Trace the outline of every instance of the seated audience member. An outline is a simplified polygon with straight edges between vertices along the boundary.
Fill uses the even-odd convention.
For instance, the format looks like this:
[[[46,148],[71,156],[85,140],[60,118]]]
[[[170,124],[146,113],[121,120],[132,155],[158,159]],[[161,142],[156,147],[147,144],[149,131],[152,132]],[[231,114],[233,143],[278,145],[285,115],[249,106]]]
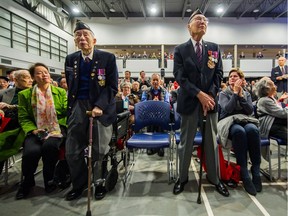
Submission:
[[[260,176],[260,165],[261,161],[260,146],[260,139],[259,130],[257,126],[258,120],[254,118],[250,117],[251,120],[247,121],[246,119],[253,114],[253,106],[250,94],[243,87],[244,83],[244,74],[240,69],[234,68],[229,72],[229,86],[219,94],[220,118],[218,125],[218,131],[221,142],[224,146],[228,143],[222,140],[232,140],[232,144],[235,154],[237,162],[240,166],[240,173],[243,183],[244,188],[249,194],[254,195],[262,190],[262,184]],[[250,177],[247,166],[247,153],[248,151],[252,165],[251,170],[252,176],[252,181]],[[223,131],[229,136],[225,139]]]
[[[260,59],[264,57],[261,51],[259,51],[256,57],[256,58]]]
[[[142,94],[141,101],[153,100],[158,101],[163,101],[167,103],[170,103],[170,100],[168,91],[160,85],[160,83],[161,79],[159,74],[155,73],[154,73],[151,78],[151,87],[148,87]],[[147,149],[147,154],[150,155],[154,154],[157,152],[160,157],[163,157],[164,155],[164,149],[160,148],[162,149]],[[154,130],[152,131],[159,130],[157,129],[159,128],[151,127],[147,130]]]
[[[259,99],[257,103],[257,114],[259,118],[260,124],[260,132],[262,137],[267,138],[270,136],[272,136],[283,139],[287,144],[287,133],[288,135],[287,125],[288,107],[283,108],[275,98],[276,92],[276,87],[274,83],[271,79],[267,77],[262,77],[256,85],[256,89]],[[285,94],[282,99],[287,98]]]
[[[1,91],[0,92],[0,110],[3,111],[5,117],[7,117],[11,118],[11,119],[4,129],[4,131],[7,131],[15,129],[19,127],[18,118],[18,93],[24,89],[32,87],[32,82],[33,82],[31,77],[29,71],[25,70],[19,70],[14,72],[14,77],[15,87],[6,89]],[[5,161],[4,159],[4,161],[0,161],[0,175],[2,171]]]
[[[8,88],[12,88],[15,87],[15,79],[14,81],[15,77],[14,74],[15,70],[11,70],[6,72],[7,78],[10,80],[8,81],[9,85]]]
[[[278,52],[275,57],[276,57],[277,60],[278,58],[283,56],[281,53],[281,51],[278,51]]]
[[[139,75],[140,75],[137,81],[138,83],[139,81],[140,87],[138,88],[142,89],[142,86],[145,85],[148,87],[150,87],[151,83],[150,85],[150,81],[148,77],[147,79],[145,72],[144,71],[140,71]]]
[[[127,109],[129,110],[131,114],[129,117],[129,125],[131,125],[133,124],[135,120],[134,115],[134,105],[140,101],[140,98],[136,95],[132,93],[131,92],[131,83],[127,82],[125,82],[121,84],[121,92],[118,92],[115,97],[115,100],[118,101],[123,101],[123,105],[124,109],[126,105],[124,105],[125,101],[126,103],[125,99],[128,99]]]
[[[9,79],[5,76],[0,76],[0,90],[5,89],[7,89],[9,86]]]
[[[226,57],[228,59],[233,59],[233,56],[229,51]]]
[[[66,130],[66,120],[67,100],[66,91],[51,84],[51,78],[47,66],[41,63],[36,63],[28,70],[36,84],[32,88],[24,90],[18,93],[18,115],[19,123],[25,134],[25,139],[23,148],[22,165],[23,180],[16,195],[16,199],[23,199],[29,194],[30,190],[35,184],[34,175],[41,157],[43,162],[43,172],[45,191],[49,193],[55,190],[56,186],[53,181],[55,166],[58,160],[58,155],[60,146],[64,141]]]
[[[132,83],[131,93],[138,96],[139,100],[141,98],[142,94],[142,89],[141,91],[139,82],[135,81]]]
[[[124,72],[124,77],[121,81],[121,84],[125,82],[130,82],[131,84],[135,81],[131,78],[131,72],[127,70]]]
[[[143,51],[143,53],[142,58],[143,58],[147,59],[148,57],[147,53],[145,52],[147,51]]]
[[[240,59],[245,58],[245,56],[244,52],[241,52],[240,57],[239,55]]]
[[[66,83],[66,78],[64,77],[62,77],[59,83],[59,87],[63,88],[64,89],[67,91],[68,90],[67,81]]]

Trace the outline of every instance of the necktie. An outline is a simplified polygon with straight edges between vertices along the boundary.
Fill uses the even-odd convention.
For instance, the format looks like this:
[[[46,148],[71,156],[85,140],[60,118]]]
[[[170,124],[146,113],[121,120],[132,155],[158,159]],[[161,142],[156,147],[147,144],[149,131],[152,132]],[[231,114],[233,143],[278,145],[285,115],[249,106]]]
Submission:
[[[90,61],[89,57],[85,57],[85,63],[89,63]]]
[[[197,59],[199,64],[202,65],[202,52],[200,47],[200,43],[198,41],[196,44],[196,53]]]
[[[282,76],[283,75],[285,74],[285,70],[284,67],[281,67]]]

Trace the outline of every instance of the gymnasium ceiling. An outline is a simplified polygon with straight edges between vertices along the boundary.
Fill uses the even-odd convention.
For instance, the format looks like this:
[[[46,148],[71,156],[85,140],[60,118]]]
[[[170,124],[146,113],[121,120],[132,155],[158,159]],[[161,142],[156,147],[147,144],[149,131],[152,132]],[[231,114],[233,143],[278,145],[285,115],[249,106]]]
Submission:
[[[71,18],[75,16],[80,17],[105,17],[108,19],[111,17],[120,17],[128,19],[132,17],[140,17],[144,19],[151,17],[181,17],[182,19],[190,16],[191,12],[198,8],[208,17],[234,17],[240,19],[243,17],[252,17],[256,19],[263,17],[267,17],[275,19],[282,17],[287,17],[287,0],[60,0],[20,0],[20,1],[29,3],[37,2],[40,4],[53,4],[64,9]],[[78,8],[79,11],[77,15],[73,11],[74,8]],[[150,9],[155,8],[156,12],[153,14]],[[221,6],[222,12],[216,12]]]

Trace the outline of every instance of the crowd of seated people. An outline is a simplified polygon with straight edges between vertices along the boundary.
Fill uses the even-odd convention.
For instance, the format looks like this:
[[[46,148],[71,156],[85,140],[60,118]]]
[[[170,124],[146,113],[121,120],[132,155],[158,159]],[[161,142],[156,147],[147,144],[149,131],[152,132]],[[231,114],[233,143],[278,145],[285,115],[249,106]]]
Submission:
[[[267,137],[272,135],[278,137],[287,141],[287,108],[282,108],[287,106],[288,94],[284,93],[278,100],[275,97],[276,88],[273,82],[268,78],[246,82],[242,70],[233,68],[229,73],[229,79],[227,84],[222,83],[219,95],[219,103],[221,107],[219,114],[222,122],[230,116],[239,114],[251,116],[253,112],[253,106],[252,101],[257,102],[257,111],[260,121],[260,127],[255,123],[233,123],[229,129],[228,138],[231,139],[237,162],[241,168],[241,176],[245,190],[251,195],[255,195],[262,190],[262,184],[260,176],[260,137]],[[31,89],[19,93],[19,122],[25,133],[24,147],[22,164],[24,180],[21,184],[16,196],[17,200],[27,197],[31,189],[35,185],[34,174],[41,156],[44,164],[43,172],[45,191],[49,193],[55,190],[56,186],[53,181],[54,176],[55,166],[58,160],[58,150],[65,136],[66,126],[66,122],[65,118],[67,97],[66,93],[67,87],[65,77],[61,78],[59,85],[60,88],[53,86],[48,69],[44,64],[36,64],[30,68],[30,73],[36,84],[33,88],[27,87]],[[131,76],[131,72],[127,69],[123,78],[119,83],[119,91],[115,98],[119,101],[124,101],[128,99],[128,109],[131,113],[129,120],[129,125],[133,124],[134,120],[134,105],[140,101],[151,100],[155,100],[164,101],[172,104],[177,102],[177,90],[180,87],[177,82],[169,82],[166,86],[159,74],[155,73],[150,77],[146,77],[145,72],[141,71],[138,78],[134,80]],[[46,109],[50,109],[51,116],[45,116],[57,124],[50,126],[41,116],[41,109],[44,113]],[[147,155],[158,153],[159,157],[164,155],[163,149],[148,149]],[[252,179],[250,176],[247,163],[247,153],[248,151],[252,164],[251,171]],[[21,89],[19,82],[18,71],[15,74],[15,89]],[[52,100],[53,107],[48,107],[39,103],[44,100]],[[48,129],[45,140],[40,136]],[[56,99],[52,93],[56,91],[60,94]],[[271,119],[270,124],[267,125],[267,121],[263,119]],[[42,94],[46,91],[51,94]],[[278,105],[280,100],[283,106]]]
[[[123,60],[130,59],[161,59],[161,54],[160,52],[157,54],[154,52],[149,53],[149,54],[145,51],[142,52],[144,53],[137,53],[134,51],[131,52],[133,53],[126,52],[126,54],[120,53],[118,56],[118,53],[115,53],[116,58],[119,59],[125,59]],[[173,60],[173,53],[164,52],[164,59],[169,59]]]

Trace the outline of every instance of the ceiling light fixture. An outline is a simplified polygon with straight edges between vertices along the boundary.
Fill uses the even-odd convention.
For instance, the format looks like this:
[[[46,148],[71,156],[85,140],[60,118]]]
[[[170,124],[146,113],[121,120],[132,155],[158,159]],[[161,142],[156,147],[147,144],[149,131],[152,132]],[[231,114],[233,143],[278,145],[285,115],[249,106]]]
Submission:
[[[114,2],[111,2],[110,5],[111,5],[109,10],[111,13],[115,13],[116,11],[114,7]]]
[[[222,8],[221,6],[217,8],[216,12],[218,13],[222,13],[224,11],[223,6]]]
[[[257,13],[261,10],[258,9],[254,9],[253,12],[255,13]]]
[[[76,7],[72,9],[74,13],[79,13],[80,12],[78,8],[76,8]]]
[[[158,10],[154,7],[153,6],[150,10],[152,14],[155,14],[157,11]]]
[[[188,12],[188,13],[192,12],[191,4],[189,2],[186,6],[186,12]]]

